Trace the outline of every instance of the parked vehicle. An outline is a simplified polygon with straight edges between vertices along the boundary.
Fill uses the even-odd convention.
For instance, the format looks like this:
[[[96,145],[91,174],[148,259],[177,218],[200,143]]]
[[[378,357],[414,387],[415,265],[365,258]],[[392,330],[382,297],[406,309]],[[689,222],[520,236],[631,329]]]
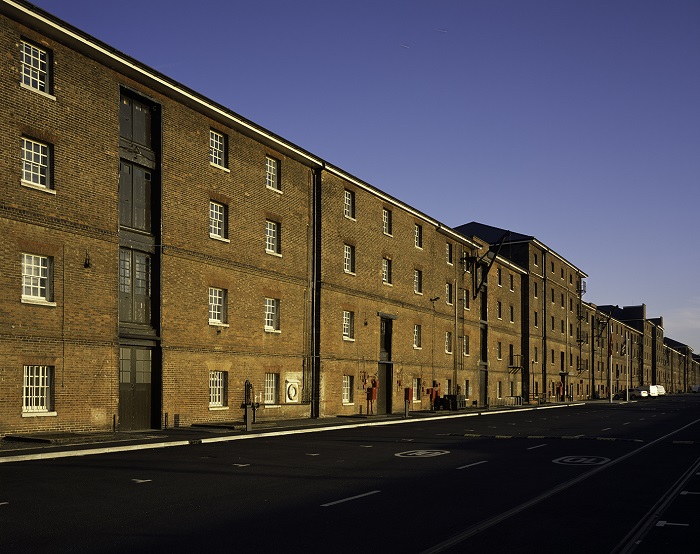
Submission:
[[[639,387],[636,387],[636,389],[642,391],[640,390],[646,391],[647,395],[647,396],[654,397],[658,396],[658,390],[656,385],[643,385]]]
[[[657,392],[658,396],[662,396],[666,395],[665,387],[662,385],[656,385]]]
[[[628,400],[627,390],[629,391],[629,399],[632,400],[639,398],[642,394],[635,389],[631,388],[629,389],[623,389],[614,394],[613,397],[614,400]]]
[[[691,388],[691,392],[694,393],[700,393],[700,385],[693,385]]]
[[[642,389],[638,387],[637,388],[623,389],[619,391],[613,395],[613,399],[618,400],[625,400],[628,398],[631,400],[636,400],[643,397],[648,397],[648,391]],[[627,392],[628,390],[629,396],[628,396]]]

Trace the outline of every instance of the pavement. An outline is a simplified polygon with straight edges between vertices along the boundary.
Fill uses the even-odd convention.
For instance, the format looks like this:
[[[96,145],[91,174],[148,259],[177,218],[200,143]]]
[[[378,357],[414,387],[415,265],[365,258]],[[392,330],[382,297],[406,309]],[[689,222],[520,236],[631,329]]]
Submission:
[[[49,459],[181,446],[250,439],[254,438],[325,431],[379,425],[402,424],[424,419],[460,418],[524,410],[539,410],[583,405],[589,401],[501,407],[482,409],[423,411],[411,411],[407,418],[402,414],[340,416],[326,418],[255,422],[249,432],[243,422],[200,425],[184,427],[135,431],[99,432],[66,432],[27,434],[11,434],[0,439],[0,463]]]

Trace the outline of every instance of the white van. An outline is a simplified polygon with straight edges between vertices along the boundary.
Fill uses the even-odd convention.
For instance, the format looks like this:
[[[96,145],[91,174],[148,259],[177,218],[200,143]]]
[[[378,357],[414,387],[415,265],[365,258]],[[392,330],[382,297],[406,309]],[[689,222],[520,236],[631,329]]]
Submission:
[[[665,387],[662,385],[658,385],[657,383],[656,387],[658,396],[665,396],[666,394]]]
[[[637,387],[638,390],[642,390],[647,392],[649,397],[657,397],[658,395],[658,390],[656,385],[643,385],[639,387]]]
[[[694,393],[700,393],[700,385],[693,385],[691,388],[691,392]]]

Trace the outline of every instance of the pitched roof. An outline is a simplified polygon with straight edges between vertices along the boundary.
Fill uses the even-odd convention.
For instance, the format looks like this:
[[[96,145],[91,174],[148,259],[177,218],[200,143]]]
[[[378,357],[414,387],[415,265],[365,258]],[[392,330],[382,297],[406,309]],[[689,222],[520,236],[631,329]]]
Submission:
[[[509,233],[503,242],[517,242],[530,240],[534,240],[536,237],[521,234],[496,227],[477,222],[471,222],[454,228],[458,232],[466,236],[475,236],[481,238],[491,244],[498,242],[502,238],[504,234]]]

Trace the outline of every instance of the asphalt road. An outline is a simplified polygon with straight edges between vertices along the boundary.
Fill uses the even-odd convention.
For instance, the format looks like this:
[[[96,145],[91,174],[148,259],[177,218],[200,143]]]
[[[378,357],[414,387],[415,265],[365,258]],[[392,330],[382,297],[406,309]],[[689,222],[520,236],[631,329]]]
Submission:
[[[448,419],[419,419],[406,423],[82,457],[0,464],[0,552],[189,552],[195,550],[318,552],[510,552],[516,549],[528,552],[697,552],[700,534],[700,395],[682,395],[623,404],[594,403],[578,406]]]

